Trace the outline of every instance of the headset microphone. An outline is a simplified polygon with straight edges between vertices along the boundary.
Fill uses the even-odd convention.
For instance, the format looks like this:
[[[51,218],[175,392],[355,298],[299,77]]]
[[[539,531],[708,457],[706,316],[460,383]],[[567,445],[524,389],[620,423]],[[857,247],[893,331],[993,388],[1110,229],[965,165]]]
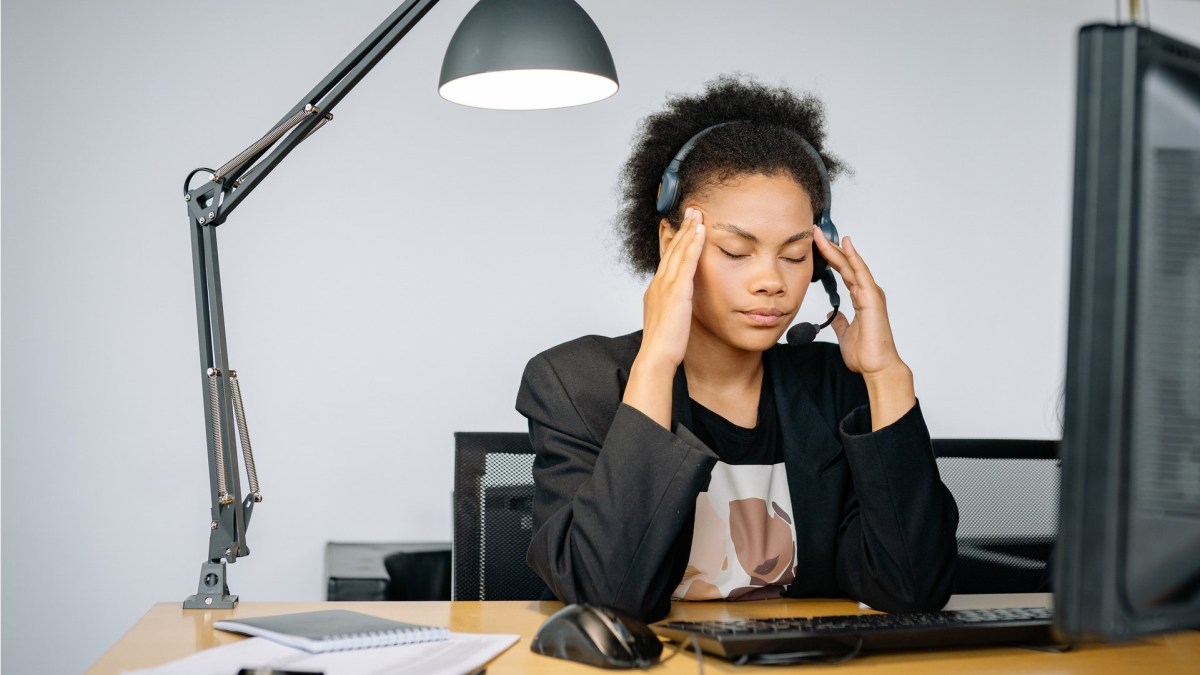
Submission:
[[[816,336],[821,329],[829,325],[836,316],[840,307],[840,297],[837,292],[836,281],[832,269],[826,268],[821,278],[822,285],[829,297],[833,308],[826,321],[820,325],[804,322],[793,325],[786,333],[787,344],[806,344],[814,341]]]
[[[801,345],[810,343],[814,341],[819,330],[816,324],[805,322],[794,324],[787,332],[786,337],[788,345]]]

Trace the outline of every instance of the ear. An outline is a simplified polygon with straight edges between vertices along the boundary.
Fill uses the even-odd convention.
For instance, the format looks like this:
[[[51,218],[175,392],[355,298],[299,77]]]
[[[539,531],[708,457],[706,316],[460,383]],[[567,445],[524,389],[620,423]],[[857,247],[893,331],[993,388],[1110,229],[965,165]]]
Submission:
[[[678,229],[673,226],[667,218],[661,218],[658,232],[659,246],[660,261],[661,260],[670,242],[677,233],[678,235]]]

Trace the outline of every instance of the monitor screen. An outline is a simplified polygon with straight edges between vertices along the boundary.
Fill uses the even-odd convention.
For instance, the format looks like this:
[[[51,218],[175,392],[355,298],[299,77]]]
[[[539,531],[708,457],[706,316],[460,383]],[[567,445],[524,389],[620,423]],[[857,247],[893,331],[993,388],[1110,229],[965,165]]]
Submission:
[[[1059,542],[1055,555],[1055,602],[1058,625],[1067,635],[1115,640],[1200,625],[1200,49],[1140,26],[1089,25],[1081,29],[1079,39],[1074,191]]]

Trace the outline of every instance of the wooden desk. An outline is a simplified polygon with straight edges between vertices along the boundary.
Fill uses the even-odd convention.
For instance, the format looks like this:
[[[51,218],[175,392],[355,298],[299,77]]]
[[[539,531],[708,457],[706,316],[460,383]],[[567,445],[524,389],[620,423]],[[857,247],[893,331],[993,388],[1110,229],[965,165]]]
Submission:
[[[244,638],[211,628],[215,620],[332,608],[344,608],[416,623],[444,625],[461,632],[520,634],[522,639],[488,666],[488,675],[539,673],[598,673],[606,671],[532,653],[528,643],[544,619],[563,605],[550,602],[243,602],[234,610],[183,610],[178,602],[158,603],[87,672],[96,675],[115,675],[123,670],[159,665],[209,647],[230,643]],[[804,672],[871,673],[929,673],[933,672],[978,673],[1152,673],[1156,675],[1192,672],[1200,660],[1200,632],[1187,631],[1122,645],[1087,644],[1067,653],[1050,653],[1006,647],[869,654],[833,667],[804,666]],[[676,603],[671,618],[698,619],[861,613],[856,603],[845,600],[776,600],[738,603]],[[948,608],[1044,606],[1050,599],[1047,594],[955,596]],[[714,657],[704,659],[705,673],[781,673],[779,667],[738,667]],[[697,672],[695,657],[689,651],[652,670],[659,674]]]

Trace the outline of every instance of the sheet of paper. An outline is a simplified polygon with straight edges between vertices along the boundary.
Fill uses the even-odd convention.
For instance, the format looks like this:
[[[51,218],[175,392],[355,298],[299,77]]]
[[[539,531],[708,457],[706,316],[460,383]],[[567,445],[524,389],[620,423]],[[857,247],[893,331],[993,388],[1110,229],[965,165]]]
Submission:
[[[241,668],[269,668],[322,672],[327,675],[462,675],[476,671],[517,642],[518,635],[451,633],[450,638],[443,641],[319,654],[313,654],[260,638],[251,638],[227,645],[211,648],[158,667],[125,672],[125,675],[236,675]]]

